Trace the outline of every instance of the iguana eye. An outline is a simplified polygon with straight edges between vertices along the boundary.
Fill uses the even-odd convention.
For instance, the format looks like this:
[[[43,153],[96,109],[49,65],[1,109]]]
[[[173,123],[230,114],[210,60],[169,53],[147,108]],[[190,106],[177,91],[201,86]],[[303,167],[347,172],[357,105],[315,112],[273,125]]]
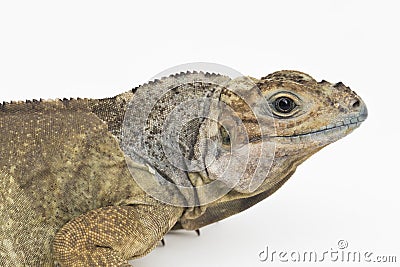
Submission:
[[[288,97],[280,97],[276,99],[274,103],[275,110],[281,113],[290,113],[296,106],[295,101]]]
[[[272,113],[276,116],[282,118],[286,118],[291,117],[298,113],[300,110],[301,105],[301,101],[300,98],[293,94],[288,92],[280,92],[276,94],[269,98],[269,101]]]

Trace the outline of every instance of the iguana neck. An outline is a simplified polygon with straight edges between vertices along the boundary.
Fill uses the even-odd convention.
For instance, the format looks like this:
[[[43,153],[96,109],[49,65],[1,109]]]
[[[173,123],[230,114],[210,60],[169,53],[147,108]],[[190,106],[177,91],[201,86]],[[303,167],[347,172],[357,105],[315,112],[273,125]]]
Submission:
[[[198,140],[199,130],[210,109],[210,102],[218,102],[223,85],[230,81],[230,77],[206,73],[184,73],[163,78],[138,87],[135,91],[125,93],[112,98],[96,100],[92,100],[89,105],[92,111],[102,120],[107,123],[109,131],[119,140],[121,148],[127,157],[138,163],[149,166],[155,173],[159,184],[175,186],[183,195],[183,203],[173,203],[180,206],[195,206],[200,205],[194,188],[199,185],[199,180],[193,181],[188,174],[193,171],[193,164],[204,170],[204,161],[200,158],[196,158],[195,150],[200,148],[196,146]]]
[[[95,114],[108,125],[109,131],[121,142],[122,127],[127,107],[132,98],[134,94],[135,88],[133,90],[123,93],[111,98],[99,99],[92,99],[88,100],[88,105],[92,112]]]

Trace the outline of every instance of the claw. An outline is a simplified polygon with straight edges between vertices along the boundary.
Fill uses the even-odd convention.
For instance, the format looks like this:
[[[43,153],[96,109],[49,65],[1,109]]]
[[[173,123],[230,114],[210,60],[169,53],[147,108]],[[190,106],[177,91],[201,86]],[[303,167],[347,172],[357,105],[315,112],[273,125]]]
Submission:
[[[200,229],[196,229],[195,231],[197,234],[197,236],[200,236]]]
[[[162,246],[164,247],[165,246],[165,242],[164,237],[161,241]]]

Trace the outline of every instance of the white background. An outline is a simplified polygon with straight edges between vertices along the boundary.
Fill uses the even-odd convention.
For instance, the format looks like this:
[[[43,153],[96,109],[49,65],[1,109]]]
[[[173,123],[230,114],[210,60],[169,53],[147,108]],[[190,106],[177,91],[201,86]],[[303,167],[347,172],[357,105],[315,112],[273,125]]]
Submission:
[[[202,61],[224,64],[248,75],[259,77],[280,69],[297,69],[310,74],[318,80],[324,79],[333,82],[342,81],[362,96],[369,109],[369,118],[361,127],[349,136],[326,148],[301,165],[289,182],[273,196],[245,212],[203,229],[200,238],[190,231],[166,235],[167,246],[156,250],[136,263],[137,267],[163,266],[317,266],[308,264],[259,262],[258,254],[267,245],[274,250],[323,251],[337,248],[338,239],[348,240],[350,251],[370,251],[382,255],[395,255],[400,263],[399,174],[399,61],[399,7],[397,1],[320,1],[174,1],[49,1],[38,0],[34,1],[0,1],[0,100],[21,100],[37,98],[87,97],[98,98],[112,96],[145,82],[151,77],[167,68],[184,63]],[[339,266],[326,261],[318,266]],[[394,266],[394,264],[368,264],[368,266]],[[365,266],[353,263],[345,266]]]

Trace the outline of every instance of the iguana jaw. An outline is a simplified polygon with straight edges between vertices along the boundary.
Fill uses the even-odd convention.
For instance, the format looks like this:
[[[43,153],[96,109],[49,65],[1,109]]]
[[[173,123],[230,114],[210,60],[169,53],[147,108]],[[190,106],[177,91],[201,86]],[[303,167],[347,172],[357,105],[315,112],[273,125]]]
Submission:
[[[361,125],[361,123],[365,121],[368,115],[365,107],[365,112],[356,117],[347,119],[346,120],[342,120],[334,124],[330,124],[322,127],[318,130],[306,133],[297,134],[291,135],[283,135],[271,136],[268,138],[285,138],[289,139],[306,137],[325,136],[333,137],[336,136],[340,138],[350,133]],[[253,142],[258,141],[255,139],[249,140]],[[257,140],[261,140],[260,136]]]
[[[321,136],[340,136],[347,135],[355,129],[359,127],[363,121],[365,121],[366,117],[360,116],[350,120],[354,122],[349,122],[341,121],[335,124],[331,124],[323,127],[316,131],[306,133],[290,135],[286,135],[264,136],[254,136],[248,140],[250,143],[254,143],[259,142],[263,140],[278,139],[289,139],[309,137],[313,137],[318,135]]]

